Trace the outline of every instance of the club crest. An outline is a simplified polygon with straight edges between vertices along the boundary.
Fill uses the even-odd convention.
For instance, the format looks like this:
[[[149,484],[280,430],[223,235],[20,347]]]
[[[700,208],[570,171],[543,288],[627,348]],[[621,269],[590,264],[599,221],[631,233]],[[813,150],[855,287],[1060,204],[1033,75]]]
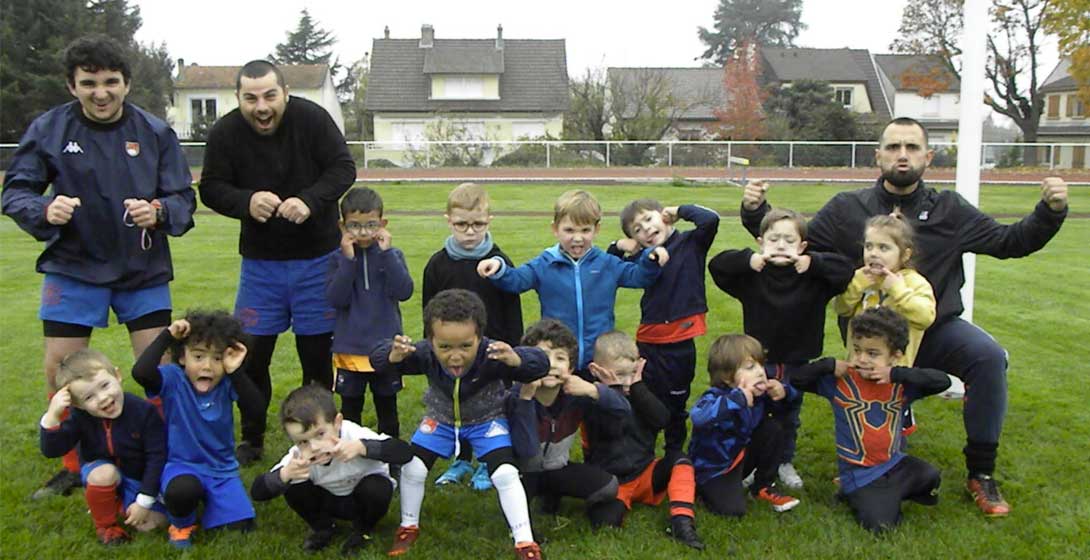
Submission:
[[[131,157],[137,157],[140,152],[140,146],[138,142],[125,142],[125,150],[127,154]]]

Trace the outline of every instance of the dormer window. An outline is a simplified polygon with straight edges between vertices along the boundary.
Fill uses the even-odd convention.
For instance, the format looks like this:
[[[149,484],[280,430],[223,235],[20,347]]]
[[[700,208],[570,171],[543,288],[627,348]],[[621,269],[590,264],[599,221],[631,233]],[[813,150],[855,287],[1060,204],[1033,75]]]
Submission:
[[[493,100],[498,99],[498,77],[485,75],[447,74],[433,74],[431,78],[431,99],[438,100]]]
[[[836,102],[846,108],[850,109],[852,106],[852,99],[853,89],[851,88],[839,87],[834,89],[834,95]]]

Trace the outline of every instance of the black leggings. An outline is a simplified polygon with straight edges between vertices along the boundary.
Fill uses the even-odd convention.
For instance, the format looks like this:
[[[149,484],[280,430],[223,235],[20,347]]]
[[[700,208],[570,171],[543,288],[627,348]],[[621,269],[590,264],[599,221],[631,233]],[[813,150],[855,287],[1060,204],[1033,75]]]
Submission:
[[[171,516],[178,518],[186,518],[194,512],[205,495],[205,489],[199,478],[193,475],[180,475],[171,479],[163,493],[164,505]],[[254,520],[250,518],[230,523],[213,528],[213,530],[221,528],[235,530],[248,531],[254,528]]]
[[[396,438],[400,438],[400,425],[398,417],[397,394],[386,396],[377,395],[372,392],[376,415],[378,432]],[[365,402],[365,395],[354,397],[341,395],[341,412],[344,418],[361,425],[362,413]]]
[[[589,505],[588,514],[594,529],[603,526],[620,527],[627,513],[627,509],[622,501],[615,497],[612,499]],[[665,452],[663,458],[656,463],[652,471],[651,479],[653,492],[657,494],[666,490],[670,482],[674,467],[679,464],[687,464],[692,463],[687,455],[677,450],[670,450]],[[693,504],[687,504],[690,509]]]
[[[393,486],[389,479],[381,475],[373,474],[363,478],[348,496],[337,496],[309,481],[290,485],[285,495],[288,505],[315,531],[332,529],[333,518],[350,520],[355,531],[370,532],[381,518],[387,513],[392,498]]]
[[[755,492],[772,484],[781,458],[783,446],[783,430],[780,424],[775,418],[766,416],[753,433],[741,464],[726,473],[697,486],[697,493],[711,512],[721,515],[739,517],[746,513],[745,491],[742,484],[743,477],[755,471],[751,492]]]
[[[332,387],[333,376],[331,346],[332,342],[331,333],[325,333],[314,335],[295,335],[296,347],[303,373],[302,384],[317,383],[326,388]],[[251,335],[244,372],[252,379],[267,403],[271,402],[272,388],[270,366],[278,335],[269,335],[255,336]],[[268,403],[259,415],[248,416],[241,413],[242,440],[256,447],[263,447],[264,435],[266,426]]]
[[[490,477],[500,465],[507,464],[517,466],[514,459],[512,448],[508,447],[496,449],[483,456],[479,456],[479,461],[487,463],[488,472]],[[428,449],[416,444],[412,444],[413,452],[415,456],[420,458],[430,472],[439,455]]]
[[[865,528],[873,532],[881,532],[899,524],[902,518],[900,506],[902,500],[911,500],[924,505],[935,505],[938,501],[938,491],[941,481],[941,473],[937,468],[919,458],[906,456],[889,471],[871,483],[843,497],[852,509],[858,522]]]
[[[596,466],[579,463],[570,463],[559,469],[535,472],[522,472],[522,482],[526,493],[528,505],[535,497],[540,496],[548,503],[554,504],[545,509],[555,511],[561,497],[572,497],[585,500],[588,515],[591,519],[592,527],[597,528],[607,521],[590,515],[600,504],[616,500],[618,484],[616,477]]]

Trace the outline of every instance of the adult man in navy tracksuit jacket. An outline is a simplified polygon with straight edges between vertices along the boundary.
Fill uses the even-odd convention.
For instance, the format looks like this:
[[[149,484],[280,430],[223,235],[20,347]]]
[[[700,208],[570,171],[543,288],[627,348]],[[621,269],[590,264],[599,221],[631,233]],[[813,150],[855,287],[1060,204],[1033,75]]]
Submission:
[[[35,269],[44,275],[40,312],[45,340],[44,371],[51,391],[60,361],[70,353],[87,347],[93,328],[106,327],[110,308],[129,330],[134,356],[139,356],[171,318],[170,281],[174,278],[167,236],[180,236],[193,227],[195,200],[189,168],[174,131],[164,121],[125,101],[131,85],[131,71],[121,46],[108,37],[97,35],[76,39],[63,53],[69,91],[77,100],[49,110],[31,123],[6,171],[2,200],[3,214],[11,216],[21,228],[46,244]],[[65,466],[34,497],[66,493],[80,484],[75,452],[65,455]]]
[[[965,279],[961,256],[966,253],[986,254],[998,258],[1024,257],[1040,249],[1058,232],[1067,214],[1067,185],[1059,178],[1044,179],[1040,201],[1031,213],[1016,223],[1003,225],[973,206],[954,191],[939,191],[926,186],[920,178],[932,160],[933,152],[928,148],[926,130],[915,120],[901,117],[890,122],[881,135],[875,158],[883,174],[871,188],[838,193],[810,220],[808,238],[811,248],[821,251],[834,250],[861,262],[864,222],[871,216],[890,213],[897,207],[915,228],[917,269],[934,286],[938,314],[922,340],[914,367],[939,369],[961,378],[966,383],[966,400],[963,413],[968,442],[964,449],[968,474],[967,488],[985,516],[1007,516],[1010,505],[1002,497],[993,476],[1007,397],[1006,374],[1006,351],[984,330],[958,317],[964,310],[959,291]],[[765,199],[766,186],[751,182],[743,197],[741,214],[745,227],[754,235],[762,217],[770,208]]]

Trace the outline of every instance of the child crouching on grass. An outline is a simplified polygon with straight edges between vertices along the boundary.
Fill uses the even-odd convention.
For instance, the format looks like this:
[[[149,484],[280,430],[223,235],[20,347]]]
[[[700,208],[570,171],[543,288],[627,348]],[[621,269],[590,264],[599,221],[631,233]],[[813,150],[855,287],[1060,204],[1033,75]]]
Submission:
[[[131,538],[117,521],[119,510],[124,516],[124,523],[139,531],[149,531],[166,525],[166,511],[156,498],[166,457],[166,442],[163,421],[154,405],[132,394],[123,392],[119,372],[103,353],[90,349],[83,349],[70,354],[60,362],[56,379],[57,390],[40,422],[40,447],[46,457],[59,457],[73,449],[79,449],[80,471],[86,499],[98,538],[105,546],[125,543]],[[63,413],[72,406],[72,414],[62,421]]]
[[[171,524],[169,530],[171,544],[181,549],[192,546],[192,536],[197,527],[197,506],[203,500],[204,510],[200,520],[206,529],[225,527],[241,530],[251,530],[255,513],[239,474],[239,465],[235,455],[233,405],[236,400],[243,414],[260,414],[265,407],[264,398],[251,379],[240,370],[247,353],[240,322],[224,311],[190,311],[184,319],[175,321],[154,340],[138,359],[133,369],[133,376],[150,397],[160,399],[167,431],[168,451],[160,487]],[[161,357],[170,348],[175,362],[160,366]]]
[[[307,523],[311,531],[302,544],[305,551],[314,552],[324,549],[331,543],[334,532],[334,517],[352,522],[352,532],[341,547],[342,555],[355,555],[370,542],[372,529],[387,512],[396,483],[390,475],[389,463],[401,465],[413,458],[409,444],[383,434],[378,434],[342,417],[337,411],[332,392],[313,383],[296,389],[287,396],[280,408],[280,421],[293,445],[271,471],[255,479],[250,492],[254,500],[267,501],[283,494],[289,506]]]

